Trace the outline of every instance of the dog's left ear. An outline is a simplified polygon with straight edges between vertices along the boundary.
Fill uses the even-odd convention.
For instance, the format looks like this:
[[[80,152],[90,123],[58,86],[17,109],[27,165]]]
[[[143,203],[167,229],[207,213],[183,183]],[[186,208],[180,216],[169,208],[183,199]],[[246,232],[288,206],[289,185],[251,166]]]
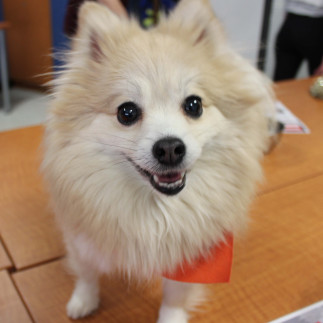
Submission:
[[[115,45],[115,35],[118,31],[122,19],[111,11],[106,6],[93,2],[86,2],[80,8],[78,16],[78,32],[74,41],[76,51],[86,55],[95,61],[100,61],[103,57],[107,55],[107,50]]]
[[[169,30],[175,31],[176,30],[186,38],[190,40],[193,45],[198,44],[202,42],[216,44],[221,37],[222,43],[225,38],[225,34],[220,23],[215,16],[209,0],[181,0],[175,9],[171,13],[168,18],[161,21],[159,28],[162,31],[166,32]]]

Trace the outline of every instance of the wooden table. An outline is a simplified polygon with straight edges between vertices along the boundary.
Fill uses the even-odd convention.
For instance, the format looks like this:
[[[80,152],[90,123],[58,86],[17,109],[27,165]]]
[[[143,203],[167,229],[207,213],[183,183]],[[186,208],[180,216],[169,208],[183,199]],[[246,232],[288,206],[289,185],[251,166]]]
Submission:
[[[259,195],[252,207],[250,227],[245,236],[236,239],[234,264],[231,283],[210,286],[210,299],[203,307],[204,311],[194,314],[192,323],[234,322],[241,323],[266,322],[323,299],[323,205],[322,201],[323,183],[323,102],[309,97],[308,89],[313,79],[278,83],[276,87],[277,97],[311,128],[310,135],[284,135],[280,144],[264,161],[267,180],[261,187]],[[48,197],[45,191],[38,171],[41,155],[39,147],[43,130],[40,126],[0,133],[1,158],[0,164],[0,322],[72,322],[65,316],[65,306],[72,290],[73,281],[64,268],[64,250],[48,204]],[[118,278],[111,279],[105,278],[102,283],[102,304],[97,314],[83,321],[88,322],[136,322],[153,323],[156,319],[161,296],[160,282],[144,288],[129,287]]]

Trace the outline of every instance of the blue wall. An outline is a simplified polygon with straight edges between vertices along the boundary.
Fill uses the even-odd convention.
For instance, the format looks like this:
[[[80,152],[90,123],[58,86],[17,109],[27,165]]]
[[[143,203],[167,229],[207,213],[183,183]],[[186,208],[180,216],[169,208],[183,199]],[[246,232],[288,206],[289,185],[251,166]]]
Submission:
[[[52,32],[53,47],[54,55],[54,66],[60,66],[61,62],[55,57],[55,53],[59,53],[63,49],[67,49],[68,47],[69,41],[63,32],[64,25],[64,21],[68,0],[51,0],[51,10]]]

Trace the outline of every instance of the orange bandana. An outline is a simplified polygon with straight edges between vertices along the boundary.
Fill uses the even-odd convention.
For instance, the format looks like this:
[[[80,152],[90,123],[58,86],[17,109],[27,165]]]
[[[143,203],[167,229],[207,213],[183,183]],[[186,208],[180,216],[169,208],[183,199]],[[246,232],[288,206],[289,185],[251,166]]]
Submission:
[[[229,282],[231,273],[232,262],[233,254],[233,236],[229,234],[226,238],[226,241],[214,246],[210,252],[210,255],[206,258],[201,256],[192,263],[185,263],[177,268],[174,273],[170,274],[164,274],[163,277],[174,280],[182,282],[197,283],[207,284],[208,283],[220,283]]]

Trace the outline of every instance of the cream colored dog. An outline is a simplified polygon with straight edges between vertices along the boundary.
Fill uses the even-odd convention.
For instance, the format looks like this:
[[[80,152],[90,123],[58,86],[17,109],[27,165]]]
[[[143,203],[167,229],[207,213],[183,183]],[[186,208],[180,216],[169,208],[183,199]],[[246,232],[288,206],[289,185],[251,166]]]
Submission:
[[[230,49],[207,0],[182,0],[170,16],[162,18],[159,26],[146,32],[133,20],[121,19],[104,7],[95,3],[86,3],[80,10],[79,31],[69,54],[65,70],[56,81],[46,132],[43,169],[51,194],[56,215],[64,236],[70,266],[77,278],[75,289],[67,306],[67,315],[72,318],[80,318],[95,310],[99,303],[98,275],[120,271],[140,280],[147,280],[173,270],[185,260],[189,262],[223,240],[226,233],[235,233],[245,225],[248,206],[254,192],[255,184],[261,177],[260,161],[267,144],[268,130],[264,111],[272,108],[273,104],[270,88],[263,76]],[[199,285],[182,283],[164,279],[164,296],[159,316],[159,323],[187,322],[189,309],[199,296]]]

